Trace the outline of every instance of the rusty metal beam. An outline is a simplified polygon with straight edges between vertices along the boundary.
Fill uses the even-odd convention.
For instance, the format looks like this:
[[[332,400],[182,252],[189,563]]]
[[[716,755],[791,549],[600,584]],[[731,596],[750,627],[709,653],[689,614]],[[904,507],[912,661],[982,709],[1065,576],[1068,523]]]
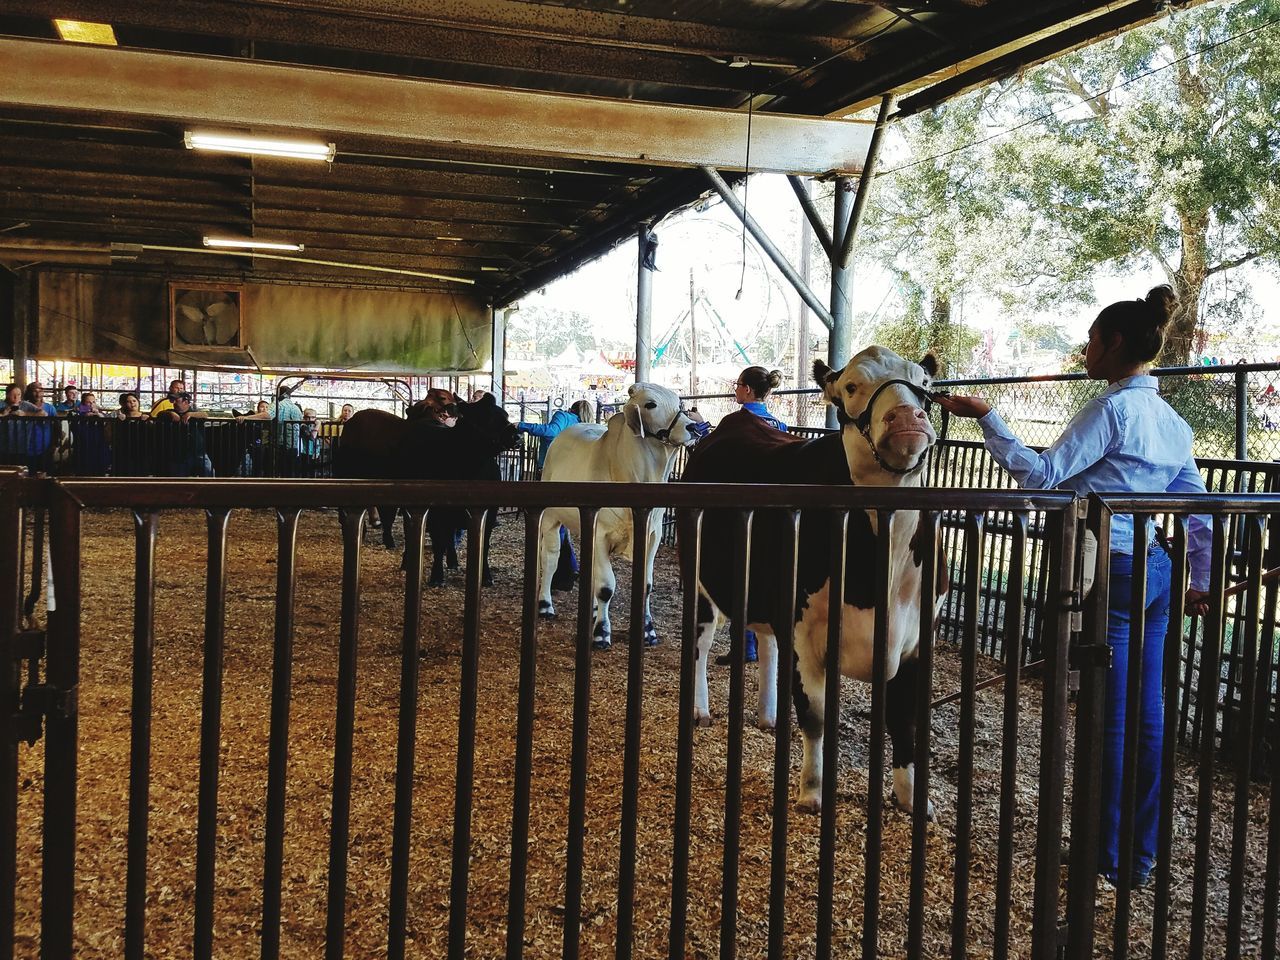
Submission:
[[[863,172],[860,177],[849,222],[838,242],[839,248],[838,256],[833,258],[834,265],[842,269],[849,267],[851,262],[854,242],[858,232],[874,178],[874,174],[883,135],[893,103],[893,95],[885,95],[882,100],[875,128],[864,164]]]
[[[301,131],[339,138],[346,132],[422,142],[440,141],[495,148],[519,147],[520,151],[585,158],[600,161],[741,169],[745,149],[748,116],[738,111],[688,108],[479,87],[208,58],[0,38],[0,104],[52,110],[90,110],[130,116],[166,117],[190,124],[248,126],[276,131]],[[812,174],[859,170],[871,132],[865,123],[759,113],[752,122],[751,161],[755,171]]]

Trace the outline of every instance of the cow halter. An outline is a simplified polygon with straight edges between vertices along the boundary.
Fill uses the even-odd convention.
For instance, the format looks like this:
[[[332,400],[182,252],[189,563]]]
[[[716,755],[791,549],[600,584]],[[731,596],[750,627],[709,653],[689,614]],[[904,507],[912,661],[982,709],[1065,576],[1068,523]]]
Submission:
[[[870,429],[873,406],[880,393],[892,385],[903,385],[918,397],[926,414],[930,412],[935,397],[946,395],[944,391],[930,391],[908,380],[895,378],[882,382],[872,394],[861,414],[855,418],[849,416],[845,411],[842,404],[836,403],[837,419],[842,426],[849,425],[855,426],[866,441],[874,459],[882,470],[899,475],[911,474],[922,468],[929,452],[929,447],[922,451],[916,463],[912,466],[904,469],[890,465],[883,460],[870,435]],[[943,437],[946,431],[946,418],[944,410]]]
[[[682,415],[687,415],[682,400],[677,411],[666,427],[653,433],[652,436],[663,444],[677,448],[681,448],[686,445],[671,441],[670,436],[672,430]],[[643,430],[643,416],[640,420],[642,432]]]

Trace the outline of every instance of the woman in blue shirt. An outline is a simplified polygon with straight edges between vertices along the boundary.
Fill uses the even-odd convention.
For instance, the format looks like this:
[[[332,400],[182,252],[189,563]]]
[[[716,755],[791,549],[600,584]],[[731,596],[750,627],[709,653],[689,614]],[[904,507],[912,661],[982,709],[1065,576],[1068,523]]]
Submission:
[[[1100,396],[1088,402],[1051,446],[1039,454],[1020,443],[994,409],[977,397],[943,397],[938,401],[954,415],[979,418],[987,449],[1022,487],[1068,489],[1082,495],[1092,492],[1171,493],[1205,493],[1205,487],[1192,454],[1192,429],[1159,395],[1157,381],[1147,371],[1164,346],[1164,331],[1176,302],[1169,286],[1153,288],[1144,299],[1117,302],[1105,308],[1090,327],[1084,358],[1089,377],[1110,384]],[[1148,561],[1142,659],[1142,702],[1140,706],[1133,887],[1144,886],[1154,865],[1159,814],[1160,769],[1163,735],[1163,657],[1171,589],[1171,560],[1153,539]],[[1103,782],[1099,872],[1114,883],[1118,872],[1121,775],[1129,643],[1133,534],[1133,516],[1117,514],[1111,521],[1108,640],[1114,654],[1107,679],[1102,762]],[[1192,516],[1187,527],[1191,587],[1186,594],[1188,612],[1204,612],[1212,532],[1202,517]]]
[[[788,432],[788,426],[770,413],[764,402],[772,390],[779,386],[783,377],[779,370],[769,370],[757,364],[746,368],[742,371],[734,385],[734,400],[746,411],[755,415],[777,430]],[[744,654],[746,663],[757,662],[758,656],[757,638],[753,631],[748,630],[745,634]],[[726,653],[715,658],[718,665],[728,665],[731,661],[731,654]]]
[[[734,395],[735,402],[741,404],[743,409],[756,415],[776,429],[787,432],[786,424],[772,415],[768,410],[764,402],[771,391],[780,385],[782,378],[781,372],[777,370],[768,371],[760,365],[746,367],[736,380]]]
[[[563,430],[579,424],[593,422],[592,406],[588,400],[580,400],[572,403],[568,411],[557,410],[546,424],[531,422],[519,422],[516,429],[540,439],[536,465],[541,472],[550,444]],[[556,591],[570,591],[576,583],[579,567],[566,529],[562,526],[560,530],[561,546],[558,565],[552,579],[552,589]]]

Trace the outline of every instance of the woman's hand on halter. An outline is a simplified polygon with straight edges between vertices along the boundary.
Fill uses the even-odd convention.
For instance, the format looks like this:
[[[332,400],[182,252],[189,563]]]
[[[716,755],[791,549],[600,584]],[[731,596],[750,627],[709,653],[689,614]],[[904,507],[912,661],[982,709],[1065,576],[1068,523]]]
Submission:
[[[991,411],[990,405],[982,399],[975,396],[957,395],[937,395],[936,402],[950,413],[963,418],[981,418]]]
[[[1208,592],[1190,588],[1185,592],[1184,603],[1184,615],[1189,616],[1194,615],[1203,616],[1207,615],[1209,606],[1208,601]]]

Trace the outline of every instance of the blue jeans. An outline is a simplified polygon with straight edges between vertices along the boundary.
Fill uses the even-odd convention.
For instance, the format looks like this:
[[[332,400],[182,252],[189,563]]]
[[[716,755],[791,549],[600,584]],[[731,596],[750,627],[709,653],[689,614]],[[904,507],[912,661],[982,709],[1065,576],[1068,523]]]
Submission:
[[[1158,546],[1148,554],[1142,658],[1141,698],[1138,731],[1137,782],[1134,827],[1134,875],[1144,878],[1155,863],[1158,824],[1164,705],[1163,684],[1164,645],[1169,620],[1171,560]],[[1109,612],[1107,638],[1113,653],[1112,665],[1106,676],[1102,768],[1102,799],[1099,872],[1114,881],[1118,873],[1121,796],[1129,657],[1131,591],[1133,556],[1113,553],[1110,558]]]

